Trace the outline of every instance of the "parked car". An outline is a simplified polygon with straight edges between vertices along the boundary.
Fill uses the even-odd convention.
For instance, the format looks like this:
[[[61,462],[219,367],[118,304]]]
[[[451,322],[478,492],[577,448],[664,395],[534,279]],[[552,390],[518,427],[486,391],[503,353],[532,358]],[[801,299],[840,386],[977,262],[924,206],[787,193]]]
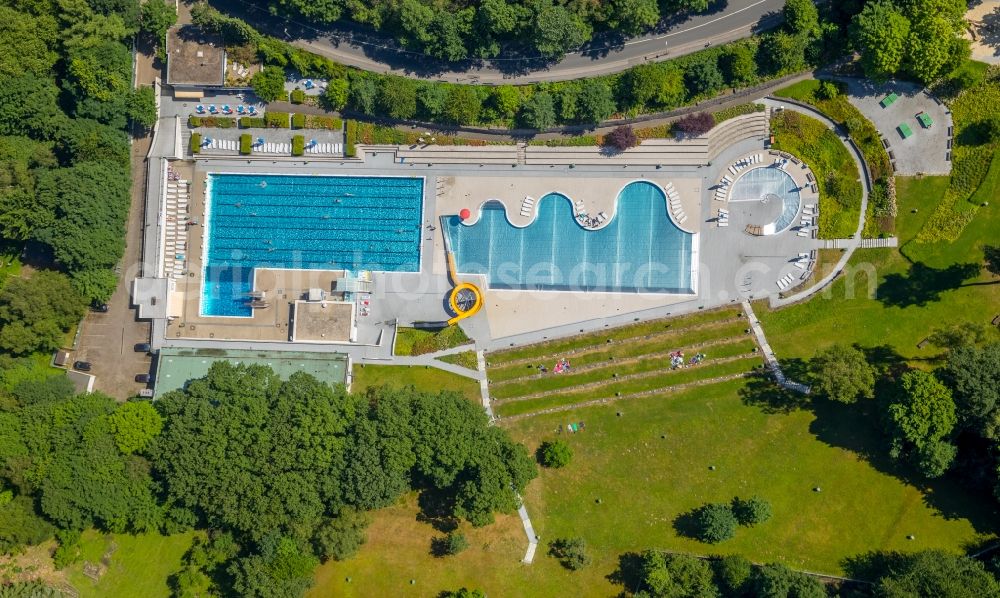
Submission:
[[[139,383],[149,383],[151,380],[151,376],[148,374],[137,374],[135,377],[135,381]]]
[[[150,343],[139,343],[134,345],[134,351],[137,352],[148,353],[151,349]]]
[[[73,368],[77,370],[86,372],[91,370],[92,366],[90,362],[84,361],[74,361]]]

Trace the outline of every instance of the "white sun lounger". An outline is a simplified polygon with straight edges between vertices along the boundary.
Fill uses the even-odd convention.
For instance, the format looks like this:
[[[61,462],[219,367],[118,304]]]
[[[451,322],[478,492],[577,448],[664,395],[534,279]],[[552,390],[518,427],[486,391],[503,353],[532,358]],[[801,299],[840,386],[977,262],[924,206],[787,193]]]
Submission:
[[[805,231],[798,231],[797,234],[797,236],[802,237],[808,237],[809,235],[809,233]]]

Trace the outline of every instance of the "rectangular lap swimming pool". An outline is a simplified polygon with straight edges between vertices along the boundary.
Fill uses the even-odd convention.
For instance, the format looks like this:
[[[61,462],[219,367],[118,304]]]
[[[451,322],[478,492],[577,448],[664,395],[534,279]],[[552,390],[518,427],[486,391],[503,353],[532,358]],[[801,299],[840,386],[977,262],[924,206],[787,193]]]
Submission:
[[[586,230],[575,221],[571,202],[561,194],[551,193],[538,200],[535,220],[523,229],[511,225],[502,204],[495,201],[484,204],[478,221],[471,225],[462,224],[456,216],[444,220],[458,272],[487,275],[490,288],[503,289],[693,293],[692,252],[697,237],[674,226],[668,215],[665,196],[658,186],[648,182],[638,181],[627,185],[619,194],[616,215],[600,230]]]
[[[261,267],[295,269],[403,271],[419,272],[423,195],[423,178],[236,174],[208,174],[206,186],[207,218],[207,250],[204,257],[201,315],[251,317],[247,293],[252,289],[254,270]]]

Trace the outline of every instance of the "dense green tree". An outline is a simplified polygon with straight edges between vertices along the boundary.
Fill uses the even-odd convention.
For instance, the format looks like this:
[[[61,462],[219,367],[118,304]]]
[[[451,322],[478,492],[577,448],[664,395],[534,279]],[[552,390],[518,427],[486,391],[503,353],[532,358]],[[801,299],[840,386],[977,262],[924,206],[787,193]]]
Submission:
[[[454,12],[443,10],[437,11],[428,28],[429,40],[425,46],[426,51],[432,56],[449,61],[458,61],[466,58],[470,55],[464,41],[470,36],[474,12],[471,8]]]
[[[917,369],[904,373],[886,408],[886,428],[892,439],[891,455],[898,458],[910,455],[916,458],[916,463],[923,473],[929,477],[941,475],[948,466],[941,461],[949,455],[954,456],[954,451],[936,444],[946,440],[957,422],[956,407],[950,390],[932,374]]]
[[[360,112],[373,116],[376,112],[378,93],[378,85],[375,79],[363,72],[353,71],[350,77],[350,103],[351,107]]]
[[[349,98],[350,85],[347,79],[341,78],[336,78],[329,81],[322,97],[327,106],[333,110],[341,110],[347,105]]]
[[[330,559],[339,561],[348,559],[354,555],[366,541],[365,530],[369,522],[367,516],[362,512],[351,509],[343,509],[334,517],[325,519],[317,528],[313,537],[315,552],[323,562]]]
[[[762,36],[758,53],[758,63],[769,67],[770,72],[775,74],[795,71],[805,67],[805,45],[802,37],[790,34],[783,31],[779,31]]]
[[[509,85],[501,85],[495,87],[490,91],[489,100],[490,107],[495,111],[498,117],[505,120],[513,118],[520,108],[521,100],[521,95],[516,87]]]
[[[439,119],[443,116],[448,97],[448,89],[443,85],[424,83],[419,86],[418,91],[418,100],[421,112],[431,120],[435,120]]]
[[[72,273],[72,284],[82,298],[91,303],[105,303],[110,299],[116,289],[118,280],[113,270],[107,269],[87,269]]]
[[[529,97],[522,105],[520,120],[526,127],[539,130],[549,129],[555,125],[556,119],[554,100],[551,94],[545,91],[540,91]]]
[[[874,369],[868,362],[863,352],[854,347],[845,345],[834,345],[818,352],[814,358],[809,361],[809,367],[813,388],[820,394],[832,400],[847,403],[853,403],[859,398],[869,398],[873,396],[875,382]]]
[[[393,118],[400,119],[411,119],[416,113],[417,108],[416,95],[416,85],[414,81],[403,77],[385,77],[380,81],[378,100],[378,105],[382,112]]]
[[[543,466],[551,468],[560,468],[568,465],[572,458],[572,450],[567,442],[560,440],[544,441],[539,447],[537,453],[538,460]]]
[[[861,54],[861,63],[868,76],[883,80],[893,75],[901,68],[907,49],[910,32],[910,22],[893,4],[890,0],[879,0],[865,5],[864,9],[854,19],[851,25],[851,38],[855,47]]]
[[[738,521],[732,509],[728,504],[710,503],[697,510],[694,515],[696,532],[700,540],[709,543],[718,543],[730,539],[735,536]]]
[[[562,538],[556,539],[550,542],[548,551],[549,555],[557,559],[566,568],[572,571],[575,571],[583,568],[590,564],[591,558],[587,552],[587,547],[586,542],[581,538],[577,537],[575,538]]]
[[[3,5],[0,9],[0,77],[16,77],[24,74],[47,79],[58,58],[57,48],[58,24],[51,15],[31,15]]]
[[[456,124],[474,124],[478,122],[482,107],[482,101],[474,87],[470,86],[455,86],[450,89],[444,106],[443,115],[450,122]]]
[[[753,572],[753,565],[748,559],[740,555],[726,555],[713,560],[713,568],[720,590],[727,596],[744,596]]]
[[[812,0],[786,0],[785,4],[783,8],[783,14],[787,25],[795,34],[813,35],[817,33],[819,29],[819,15],[818,10],[815,4]]]
[[[741,499],[735,496],[731,504],[732,511],[740,525],[747,526],[754,526],[765,522],[771,518],[772,514],[772,508],[769,502],[758,496],[754,495],[747,499]]]
[[[281,68],[273,66],[267,66],[252,76],[251,83],[255,95],[265,102],[272,102],[281,99],[286,99],[287,97],[284,85],[285,83],[285,73]]]
[[[714,59],[709,60],[702,60],[689,67],[685,73],[685,81],[691,96],[694,96],[713,92],[720,88],[724,85],[724,79]]]
[[[141,4],[140,18],[141,30],[151,35],[160,43],[164,43],[167,30],[177,22],[177,13],[174,5],[163,0],[147,0]]]
[[[823,584],[818,579],[792,570],[782,564],[775,563],[762,566],[755,570],[751,581],[752,595],[758,598],[827,598],[827,593]]]
[[[0,75],[0,135],[25,135],[40,139],[52,139],[66,124],[66,119],[57,102],[59,91],[52,80],[25,74],[20,76],[8,77]]]
[[[129,118],[135,124],[144,129],[150,129],[155,123],[157,118],[156,99],[153,87],[149,86],[142,86],[128,95],[127,109]]]
[[[937,440],[927,442],[920,446],[916,452],[916,464],[919,470],[928,478],[937,478],[944,474],[955,460],[958,451],[956,446],[946,441]]]
[[[304,374],[296,374],[283,383],[269,368],[259,366],[239,367],[216,361],[206,378],[190,382],[183,392],[168,393],[155,404],[164,418],[164,429],[149,449],[155,468],[164,481],[168,501],[203,514],[209,524],[234,530],[258,540],[272,531],[289,532],[303,522],[317,522],[326,510],[337,505],[337,479],[342,466],[347,417],[353,408],[342,391],[337,391]],[[230,438],[256,439],[233,446]],[[267,419],[257,416],[268,412]]]
[[[130,402],[122,404],[110,417],[111,429],[116,446],[123,454],[128,455],[141,451],[161,432],[163,424],[162,418],[153,406],[148,402]]]
[[[994,343],[981,348],[970,345],[958,346],[950,351],[947,363],[942,372],[943,379],[953,391],[959,420],[964,427],[971,429],[985,437],[1000,441],[1000,424],[997,417],[1000,406],[1000,343]]]
[[[627,35],[637,35],[655,26],[660,21],[660,14],[657,0],[613,0],[611,11],[608,23],[612,28]]]
[[[649,550],[641,554],[641,576],[642,590],[652,597],[661,598],[685,597],[692,598],[717,598],[720,594],[714,583],[712,568],[708,561],[689,555],[669,554],[661,551]]]
[[[975,598],[1000,595],[1000,585],[995,577],[985,570],[982,563],[974,559],[941,550],[927,550],[906,555],[896,554],[889,560],[891,564],[876,583],[874,595],[880,598],[929,598],[936,597],[961,598]]]
[[[580,84],[580,91],[577,101],[577,117],[581,122],[592,123],[599,123],[608,119],[617,110],[611,88],[603,79],[585,79]]]
[[[532,36],[536,49],[545,58],[555,58],[561,56],[567,51],[581,45],[589,39],[590,32],[585,24],[579,17],[560,5],[548,5],[537,14],[534,21],[534,30]]]
[[[28,495],[18,495],[4,504],[0,504],[0,554],[8,554],[29,546],[39,544],[51,538],[55,532],[55,528],[47,521],[36,514],[33,501]]]
[[[40,350],[44,351],[53,350],[62,345],[63,336],[84,314],[84,302],[74,290],[68,278],[60,273],[51,271],[39,271],[27,278],[11,278],[0,290],[0,348],[12,354],[25,354]]]
[[[686,93],[683,74],[680,69],[673,65],[661,63],[641,65],[627,71],[622,77],[619,84],[619,95],[623,106],[627,106],[635,110],[647,109],[653,107],[668,109],[675,107],[683,101]]]
[[[740,87],[752,84],[757,80],[757,65],[753,49],[747,44],[734,44],[723,56],[720,61],[729,86]]]
[[[240,596],[247,598],[298,598],[312,585],[314,568],[318,565],[318,561],[314,556],[297,545],[292,538],[273,535],[267,535],[261,545],[260,553],[237,559],[230,568],[230,572],[234,579],[233,586]]]
[[[929,83],[945,72],[945,66],[949,63],[954,46],[951,42],[955,35],[954,25],[942,16],[923,15],[911,21],[912,25],[907,40],[907,53],[904,63],[904,69],[922,83]]]
[[[437,538],[432,541],[433,547],[433,552],[438,556],[453,556],[459,554],[468,548],[469,543],[466,537],[463,533],[457,531],[453,531],[440,538]]]

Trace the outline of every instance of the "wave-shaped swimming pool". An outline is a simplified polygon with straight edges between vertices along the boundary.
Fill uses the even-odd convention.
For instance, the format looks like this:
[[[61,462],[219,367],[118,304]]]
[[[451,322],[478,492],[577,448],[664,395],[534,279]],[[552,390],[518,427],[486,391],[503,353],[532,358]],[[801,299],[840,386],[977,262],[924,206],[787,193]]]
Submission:
[[[537,217],[527,227],[519,228],[509,224],[503,205],[495,201],[484,204],[479,220],[474,225],[465,225],[456,217],[446,218],[444,223],[459,273],[486,274],[490,288],[501,289],[693,293],[692,256],[695,236],[676,227],[668,216],[665,196],[660,188],[650,182],[639,181],[628,184],[619,194],[616,213],[604,228],[587,231],[576,222],[570,200],[559,193],[546,194],[537,203]]]
[[[201,315],[249,317],[253,314],[246,295],[252,288],[254,270],[262,267],[296,269],[403,271],[419,272],[423,193],[423,178],[236,174],[208,174],[205,194],[209,209],[207,223],[207,254],[205,259],[201,307]]]

